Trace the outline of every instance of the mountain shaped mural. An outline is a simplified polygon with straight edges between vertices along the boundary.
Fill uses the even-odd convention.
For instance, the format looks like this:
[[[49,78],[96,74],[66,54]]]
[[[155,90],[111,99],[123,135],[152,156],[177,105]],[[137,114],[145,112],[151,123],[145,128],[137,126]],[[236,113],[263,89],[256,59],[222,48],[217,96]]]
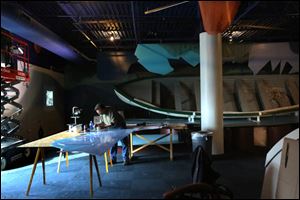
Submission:
[[[253,70],[254,74],[258,74],[266,65],[269,62],[271,62],[271,72],[278,66],[276,65],[280,65],[280,72],[282,73],[286,65],[286,63],[289,63],[292,68],[289,72],[290,73],[294,73],[299,72],[299,54],[297,54],[292,51],[288,42],[284,42],[282,43],[265,43],[255,44],[250,47],[249,54],[249,59],[248,66]]]
[[[229,44],[223,44],[223,68],[226,63],[233,63],[242,64],[247,63],[247,67],[252,71],[252,74],[260,74],[264,73],[271,74],[290,74],[299,73],[299,53],[295,53],[291,48],[291,44],[287,42],[281,43],[267,43],[231,45]],[[136,49],[135,54],[138,59],[138,62],[148,71],[157,74],[165,75],[175,71],[174,67],[170,64],[170,60],[176,60],[180,59],[189,65],[193,68],[199,67],[199,44],[139,44]]]

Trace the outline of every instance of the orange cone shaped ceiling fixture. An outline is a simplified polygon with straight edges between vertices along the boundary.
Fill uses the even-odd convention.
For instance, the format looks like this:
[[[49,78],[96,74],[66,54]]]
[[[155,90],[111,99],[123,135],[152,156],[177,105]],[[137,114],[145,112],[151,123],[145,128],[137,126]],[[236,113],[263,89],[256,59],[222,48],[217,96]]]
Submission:
[[[198,1],[201,13],[203,23],[205,31],[209,34],[215,34],[224,32],[229,26],[232,22],[238,10],[240,3],[239,1]]]

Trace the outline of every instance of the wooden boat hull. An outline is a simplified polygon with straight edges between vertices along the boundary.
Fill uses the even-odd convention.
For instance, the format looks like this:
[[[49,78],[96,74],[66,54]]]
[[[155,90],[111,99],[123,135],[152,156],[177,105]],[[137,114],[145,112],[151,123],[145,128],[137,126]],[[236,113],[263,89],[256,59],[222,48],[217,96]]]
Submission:
[[[224,110],[224,117],[251,117],[271,115],[277,113],[284,113],[297,112],[299,108],[299,79],[298,75],[257,75],[255,76],[224,76],[223,80]],[[200,108],[201,104],[200,91],[200,84],[199,77],[194,76],[178,77],[155,77],[142,78],[129,81],[116,85],[115,92],[120,99],[129,104],[154,112],[170,116],[179,117],[190,117],[194,111],[197,119],[201,117]]]

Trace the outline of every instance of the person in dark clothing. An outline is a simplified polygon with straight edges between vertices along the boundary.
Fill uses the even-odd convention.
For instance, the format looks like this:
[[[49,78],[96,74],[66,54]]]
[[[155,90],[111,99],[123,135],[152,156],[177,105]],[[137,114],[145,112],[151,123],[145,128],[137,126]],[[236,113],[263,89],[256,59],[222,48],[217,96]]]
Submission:
[[[110,107],[108,107],[100,103],[99,103],[95,106],[95,110],[100,117],[100,122],[96,124],[95,123],[96,127],[100,127],[101,129],[106,128],[126,128],[126,123],[123,117],[116,111]],[[122,150],[123,164],[128,166],[129,162],[128,143],[128,137],[126,137],[120,140],[122,144]],[[117,161],[117,153],[118,143],[116,143],[111,149],[111,155],[112,163],[116,163]]]

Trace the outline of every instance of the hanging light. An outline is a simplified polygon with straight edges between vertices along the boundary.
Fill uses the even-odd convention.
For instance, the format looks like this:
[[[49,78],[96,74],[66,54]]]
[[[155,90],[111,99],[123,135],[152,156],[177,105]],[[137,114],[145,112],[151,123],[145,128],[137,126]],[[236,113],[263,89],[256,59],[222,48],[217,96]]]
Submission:
[[[110,41],[112,41],[113,42],[115,38],[112,36],[110,37]]]

